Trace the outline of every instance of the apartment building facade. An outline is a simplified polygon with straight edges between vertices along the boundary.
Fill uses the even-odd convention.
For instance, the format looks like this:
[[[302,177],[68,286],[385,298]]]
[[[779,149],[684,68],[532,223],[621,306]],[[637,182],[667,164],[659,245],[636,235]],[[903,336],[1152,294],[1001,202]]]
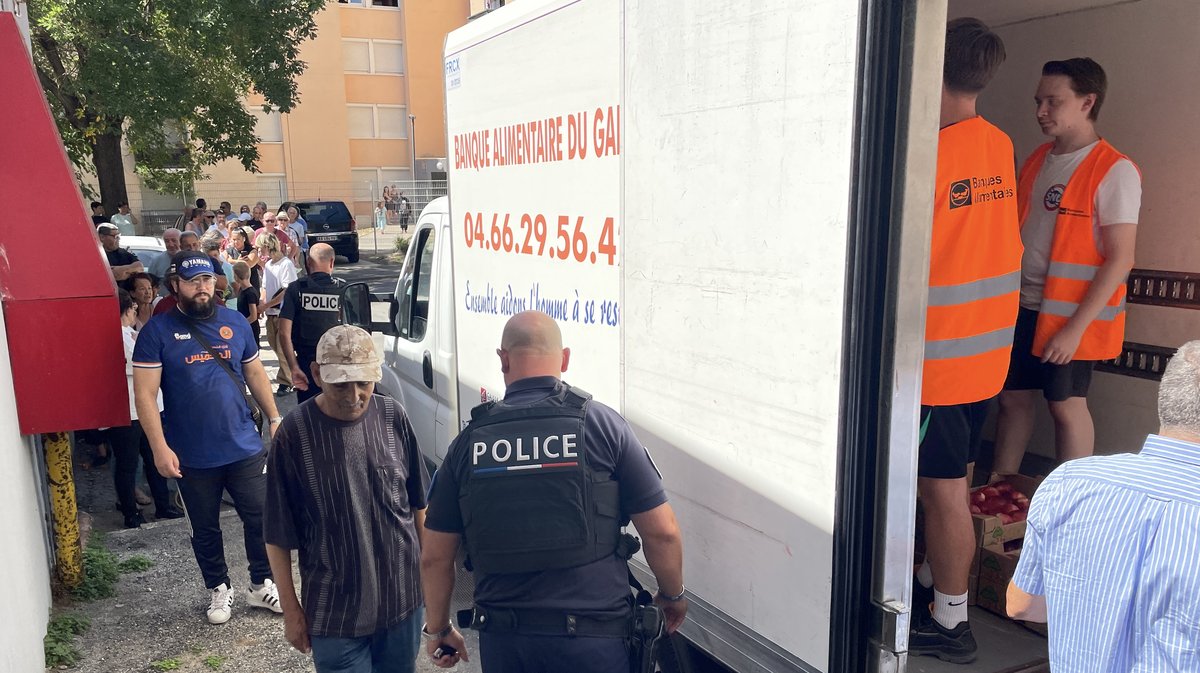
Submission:
[[[385,185],[416,187],[444,178],[446,150],[442,56],[445,34],[468,22],[471,0],[355,0],[330,3],[316,16],[318,35],[302,46],[301,57],[309,65],[298,80],[300,103],[291,112],[263,111],[263,98],[251,92],[244,104],[257,117],[258,151],[257,173],[247,172],[236,160],[227,160],[206,169],[207,179],[177,193],[161,194],[143,186],[134,171],[134,158],[127,153],[125,163],[131,208],[136,212],[177,210],[197,196],[205,197],[213,208],[222,200],[230,201],[235,208],[261,200],[274,207],[284,200],[338,199],[350,204],[361,224],[366,222]]]

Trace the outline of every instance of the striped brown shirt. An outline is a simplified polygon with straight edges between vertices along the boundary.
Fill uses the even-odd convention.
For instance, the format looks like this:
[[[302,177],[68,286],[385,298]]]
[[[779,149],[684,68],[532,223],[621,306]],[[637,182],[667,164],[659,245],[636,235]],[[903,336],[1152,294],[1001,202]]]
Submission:
[[[420,550],[414,523],[414,511],[425,508],[429,477],[403,406],[391,398],[374,395],[362,417],[349,423],[322,414],[314,398],[289,413],[276,433],[268,461],[264,536],[266,543],[298,551],[301,581],[301,598],[312,636],[352,638],[366,636],[398,624],[423,603],[418,570]]]

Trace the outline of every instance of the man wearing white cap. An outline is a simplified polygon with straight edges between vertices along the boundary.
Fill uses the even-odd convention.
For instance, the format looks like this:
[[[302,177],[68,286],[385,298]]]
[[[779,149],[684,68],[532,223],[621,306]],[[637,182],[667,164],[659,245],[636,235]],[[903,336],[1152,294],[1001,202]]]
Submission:
[[[355,326],[341,325],[330,328],[319,340],[311,371],[322,393],[291,410],[275,435],[268,462],[267,497],[264,537],[284,614],[286,639],[300,652],[312,652],[317,672],[370,671],[377,673],[411,673],[414,669],[424,611],[418,564],[429,478],[404,408],[394,399],[373,394],[375,385],[382,377],[380,356],[369,333]],[[299,601],[292,580],[292,549],[298,550],[304,601]]]

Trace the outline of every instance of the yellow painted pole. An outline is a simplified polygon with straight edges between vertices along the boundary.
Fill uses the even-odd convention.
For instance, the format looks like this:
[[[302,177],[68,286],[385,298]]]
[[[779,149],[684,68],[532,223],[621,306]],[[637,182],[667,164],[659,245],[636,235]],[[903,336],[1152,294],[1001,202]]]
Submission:
[[[43,433],[43,442],[46,459],[56,543],[56,568],[60,580],[68,588],[78,587],[83,578],[81,545],[74,480],[71,444],[68,433]]]

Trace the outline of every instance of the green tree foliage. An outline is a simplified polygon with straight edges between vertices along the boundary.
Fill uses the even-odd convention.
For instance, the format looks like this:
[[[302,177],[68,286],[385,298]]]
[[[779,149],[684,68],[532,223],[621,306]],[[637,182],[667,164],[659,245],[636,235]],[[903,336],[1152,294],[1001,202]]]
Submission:
[[[314,16],[325,0],[29,0],[34,59],[38,75],[77,173],[95,173],[106,212],[115,212],[117,203],[127,198],[121,159],[122,137],[136,156],[136,173],[152,187],[170,191],[201,177],[203,168],[225,158],[236,158],[250,171],[258,158],[253,116],[243,107],[244,96],[252,90],[262,94],[268,105],[288,113],[298,102],[296,79],[307,65],[297,57],[301,43],[316,35]]]

